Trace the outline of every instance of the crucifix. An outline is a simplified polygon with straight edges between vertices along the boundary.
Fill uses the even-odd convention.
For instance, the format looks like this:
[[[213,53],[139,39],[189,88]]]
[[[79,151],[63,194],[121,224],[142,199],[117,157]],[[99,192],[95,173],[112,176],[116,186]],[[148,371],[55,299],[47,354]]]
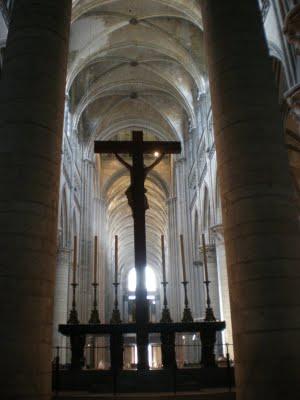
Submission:
[[[99,141],[95,142],[95,153],[104,154],[115,154],[116,158],[130,171],[130,185],[126,192],[129,205],[132,210],[134,226],[134,245],[136,278],[136,315],[137,337],[138,359],[138,370],[142,371],[149,369],[148,358],[148,338],[147,325],[149,322],[149,308],[147,298],[147,292],[145,279],[146,259],[146,233],[145,214],[147,209],[149,208],[146,196],[145,181],[148,174],[162,159],[165,154],[177,154],[181,152],[181,146],[179,142],[143,141],[143,131],[132,131],[132,141]],[[144,161],[144,154],[155,154],[157,155],[157,159],[149,166],[145,166]],[[132,164],[127,163],[119,154],[130,154],[132,158]]]

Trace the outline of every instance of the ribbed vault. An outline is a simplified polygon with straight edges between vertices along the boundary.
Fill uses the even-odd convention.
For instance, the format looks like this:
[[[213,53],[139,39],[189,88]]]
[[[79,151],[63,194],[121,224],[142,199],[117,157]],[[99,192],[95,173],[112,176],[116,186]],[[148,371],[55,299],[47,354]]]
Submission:
[[[199,123],[197,114],[199,98],[204,89],[205,75],[203,67],[203,40],[200,8],[197,0],[73,0],[72,30],[67,85],[67,90],[69,97],[69,109],[73,116],[73,130],[78,136],[87,156],[92,157],[94,140],[105,140],[127,138],[132,130],[142,130],[147,140],[180,140],[183,146],[190,132]],[[129,184],[129,178],[122,166],[111,157],[102,157],[100,181],[108,212],[108,222],[110,241],[115,233],[120,236],[120,263],[124,266],[133,265],[133,234],[132,217],[124,193]],[[160,234],[167,234],[167,217],[166,202],[171,183],[171,164],[169,157],[160,167],[155,169],[146,183],[150,208],[147,212],[147,249],[148,263],[155,268],[160,262]]]

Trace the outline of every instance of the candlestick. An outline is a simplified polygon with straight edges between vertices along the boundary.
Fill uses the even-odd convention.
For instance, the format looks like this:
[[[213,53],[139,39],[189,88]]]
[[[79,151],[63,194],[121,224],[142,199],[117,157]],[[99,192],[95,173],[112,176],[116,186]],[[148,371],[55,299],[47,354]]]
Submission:
[[[118,306],[118,289],[119,285],[118,280],[118,237],[119,236],[115,235],[115,281],[113,284],[115,291],[114,309],[113,310],[111,320],[111,324],[119,324],[123,321],[121,321],[120,312]]]
[[[186,276],[185,260],[184,245],[183,236],[181,233],[180,237],[181,253],[182,264],[183,276],[183,281],[185,282],[187,281]]]
[[[164,237],[165,236],[161,235],[161,245],[162,257],[162,261],[163,277],[163,281],[166,282],[166,273],[165,260],[165,256],[164,241]]]
[[[99,317],[97,301],[97,291],[98,283],[94,282],[92,285],[94,289],[94,293],[93,308],[91,312],[91,315],[89,320],[89,324],[99,324],[101,323]]]
[[[206,249],[205,236],[206,235],[202,234],[202,239],[203,253],[204,269],[205,281],[209,281],[208,271],[207,262],[207,256]]]
[[[97,283],[97,263],[98,259],[97,261],[98,245],[98,238],[99,237],[95,236],[94,241],[94,283]]]
[[[72,307],[70,311],[69,319],[67,320],[68,324],[79,324],[78,315],[76,308],[76,289],[78,285],[77,286],[76,279],[77,258],[77,236],[74,236],[74,240],[73,261],[73,282],[71,283],[72,289]]]
[[[193,319],[191,311],[189,307],[189,302],[187,292],[187,288],[188,282],[186,276],[185,260],[184,245],[183,235],[181,233],[180,237],[181,255],[182,263],[183,277],[183,281],[182,283],[184,287],[184,300],[185,306],[183,314],[182,322],[193,322]]]
[[[161,239],[161,244],[162,258],[163,278],[163,283],[162,281],[164,298],[163,302],[164,306],[162,313],[162,317],[160,322],[165,323],[171,323],[172,321],[168,307],[168,303],[167,298],[166,289],[168,282],[166,281],[166,277],[165,258],[164,239],[164,236],[162,234]]]
[[[205,320],[208,321],[215,321],[216,319],[213,310],[211,306],[211,302],[209,288],[210,283],[208,274],[207,257],[206,249],[205,236],[206,235],[202,234],[202,241],[203,253],[204,273],[205,277],[204,278],[204,283],[206,287],[206,295],[207,293],[206,303],[207,303]]]
[[[97,294],[97,289],[98,285],[97,280],[97,261],[98,261],[97,257],[98,249],[98,238],[96,235],[94,238],[94,281],[92,284],[94,291],[93,307],[91,313],[90,319],[89,320],[89,324],[100,324],[99,313],[98,314]]]
[[[189,302],[187,292],[187,286],[189,282],[187,281],[183,281],[182,283],[184,287],[184,300],[185,306],[183,314],[182,322],[186,323],[187,322],[193,322],[193,319],[191,311],[189,307]]]
[[[118,290],[119,284],[118,282],[114,282],[113,285],[115,289],[115,295],[114,308],[112,314],[111,321],[110,319],[111,324],[118,324],[122,323],[122,322],[119,309],[118,306]]]
[[[118,281],[118,237],[119,236],[115,235],[115,283],[119,282]]]
[[[78,314],[76,308],[76,289],[78,285],[76,283],[72,283],[71,285],[73,290],[72,291],[72,309],[71,307],[69,318],[67,322],[69,323],[67,324],[79,324]]]
[[[77,260],[77,236],[74,236],[74,242],[73,259],[73,284],[77,283],[76,282],[76,276]]]

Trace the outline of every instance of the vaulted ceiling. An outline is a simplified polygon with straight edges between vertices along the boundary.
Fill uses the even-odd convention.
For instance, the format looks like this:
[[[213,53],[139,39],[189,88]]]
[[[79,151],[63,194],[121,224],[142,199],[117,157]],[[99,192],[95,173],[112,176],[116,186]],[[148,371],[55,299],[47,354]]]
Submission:
[[[204,90],[205,80],[200,7],[197,0],[74,0],[67,88],[70,98],[70,105],[74,118],[74,129],[86,151],[91,153],[94,140],[105,140],[128,137],[128,133],[134,129],[143,130],[149,139],[168,140],[180,140],[183,146],[190,130],[197,127],[197,107],[199,96]],[[104,175],[103,179],[106,195],[111,230],[122,235],[120,242],[128,249],[133,242],[130,213],[126,206],[126,198],[121,196],[126,186],[126,175],[123,176],[122,167],[115,164],[112,172],[112,160],[103,158],[102,162]],[[163,194],[160,179],[169,191],[169,171],[171,164],[169,158],[159,169],[155,170],[147,184],[149,201],[154,207],[148,212],[147,223],[148,253],[149,264],[157,264],[159,236],[166,228],[166,203],[167,193]],[[122,256],[125,264],[133,261],[124,249]]]

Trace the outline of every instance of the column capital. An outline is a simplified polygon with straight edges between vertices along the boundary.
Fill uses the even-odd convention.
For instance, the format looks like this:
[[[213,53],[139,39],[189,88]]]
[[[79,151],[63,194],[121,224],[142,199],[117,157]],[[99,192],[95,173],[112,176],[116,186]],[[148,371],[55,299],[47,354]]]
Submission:
[[[65,263],[69,262],[71,253],[72,253],[72,249],[68,247],[63,246],[59,246],[57,250],[57,262],[60,263]]]
[[[224,242],[224,229],[223,224],[219,224],[217,225],[211,226],[210,230],[214,235],[214,239],[215,237],[216,244],[223,244]]]
[[[213,262],[215,260],[216,256],[216,245],[214,244],[206,244],[205,249],[206,247],[206,253],[208,262]],[[203,257],[203,246],[200,246],[199,249],[201,257]]]

